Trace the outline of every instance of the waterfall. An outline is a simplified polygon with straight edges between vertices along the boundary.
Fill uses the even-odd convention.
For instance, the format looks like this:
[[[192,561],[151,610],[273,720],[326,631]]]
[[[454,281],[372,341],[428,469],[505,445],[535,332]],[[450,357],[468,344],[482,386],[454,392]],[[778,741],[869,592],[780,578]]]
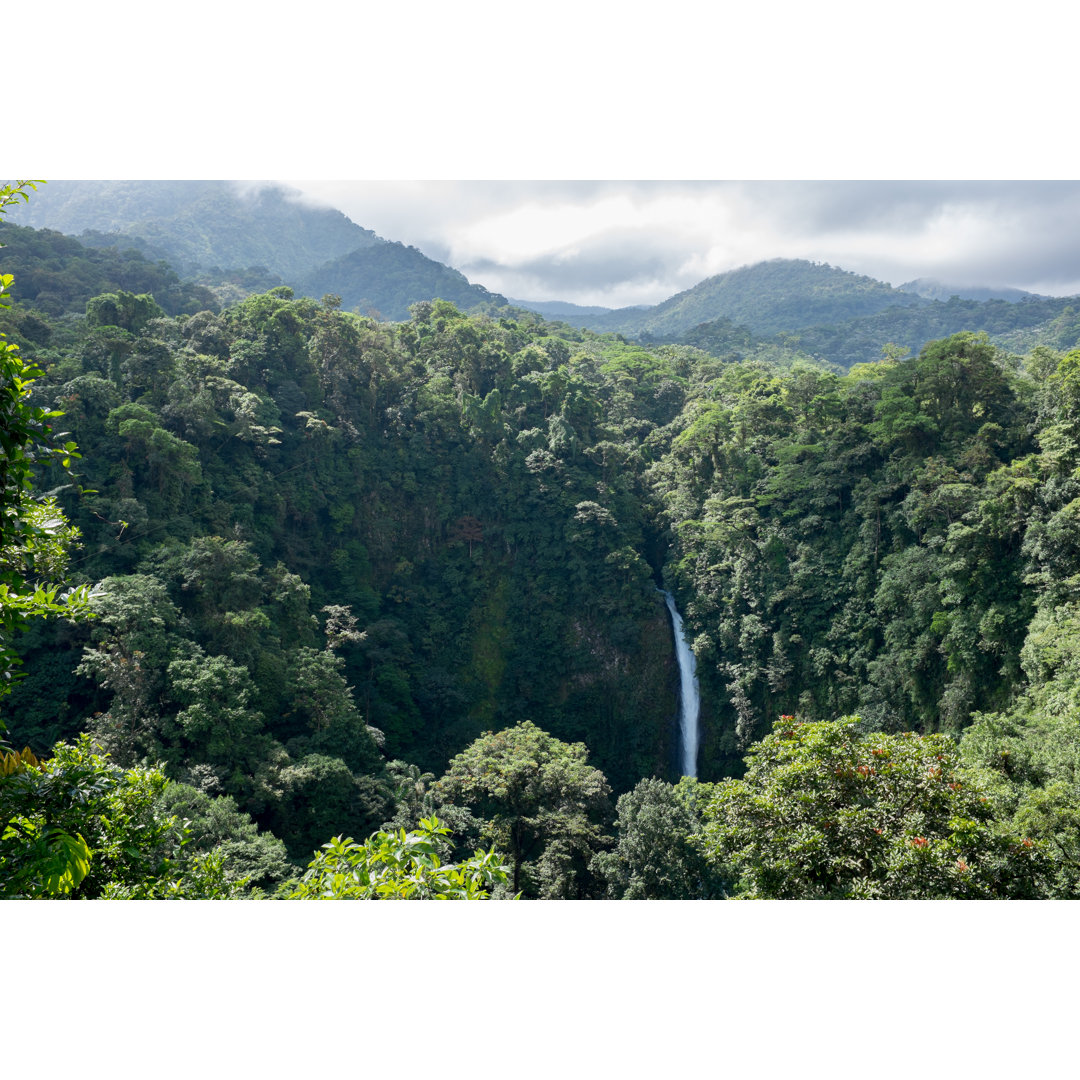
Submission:
[[[684,637],[682,619],[676,608],[673,596],[665,590],[661,590],[672,620],[675,644],[680,674],[680,728],[682,755],[682,774],[689,777],[696,777],[699,735],[698,722],[700,702],[699,686],[695,672],[696,664],[694,653]]]

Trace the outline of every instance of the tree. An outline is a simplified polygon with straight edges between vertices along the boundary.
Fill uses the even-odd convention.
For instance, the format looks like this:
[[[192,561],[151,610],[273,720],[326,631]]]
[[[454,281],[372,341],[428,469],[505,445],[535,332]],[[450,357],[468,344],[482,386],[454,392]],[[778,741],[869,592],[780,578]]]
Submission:
[[[152,319],[164,316],[164,312],[155,301],[153,296],[148,294],[136,295],[122,290],[115,293],[105,293],[91,299],[86,306],[86,318],[88,326],[97,327],[113,326],[134,333],[141,331]]]
[[[161,581],[153,576],[139,574],[103,579],[91,604],[96,617],[91,644],[86,645],[77,671],[92,678],[114,695],[107,711],[93,717],[89,725],[94,737],[119,765],[131,765],[143,758],[157,759],[163,751],[161,716],[167,666],[182,639],[175,633],[180,616]]]
[[[393,813],[393,797],[387,781],[380,777],[354,774],[340,758],[309,752],[298,759],[269,769],[267,784],[270,792],[265,817],[273,833],[285,842],[293,858],[307,858],[334,829],[347,829],[361,836],[387,819]]]
[[[348,838],[334,837],[312,861],[299,885],[287,895],[289,899],[488,899],[492,887],[505,884],[508,876],[502,857],[492,848],[458,864],[443,864],[438,853],[437,840],[450,832],[433,816],[420,821],[414,831],[377,832],[362,844]]]
[[[1037,898],[1045,893],[1048,859],[1039,843],[1009,830],[992,798],[981,788],[976,774],[962,768],[957,746],[945,735],[859,733],[859,718],[847,717],[835,722],[802,723],[784,716],[775,730],[748,752],[750,764],[744,779],[722,781],[705,811],[702,850],[715,865],[733,867],[741,895],[751,898],[794,899],[850,899]]]
[[[168,679],[171,696],[181,707],[167,725],[170,733],[185,747],[185,758],[226,770],[256,760],[265,738],[259,737],[263,727],[263,716],[250,705],[253,688],[248,670],[225,656],[207,656],[195,645],[195,656],[175,659],[168,666]]]
[[[701,830],[701,812],[713,786],[685,777],[674,786],[657,779],[647,778],[618,799],[617,842],[613,851],[600,853],[594,860],[592,868],[606,880],[609,897],[620,899],[717,899],[725,897],[724,882],[707,860],[694,840]]]
[[[531,898],[587,898],[595,884],[587,868],[596,852],[610,841],[605,831],[611,815],[610,790],[603,773],[587,764],[584,743],[566,744],[552,737],[528,720],[502,732],[487,732],[451,761],[447,772],[435,786],[438,798],[466,807],[483,820],[482,835],[510,854],[513,863],[512,890]]]
[[[343,676],[344,660],[329,648],[322,650],[301,647],[293,652],[288,672],[288,693],[292,722],[304,721],[305,733],[293,741],[307,751],[322,753],[341,758],[355,772],[376,772],[383,766],[376,739],[381,739],[381,733],[365,724],[353,701],[352,688],[347,685]]]
[[[212,796],[188,784],[172,782],[166,785],[156,804],[159,815],[175,817],[182,821],[186,830],[186,841],[176,862],[180,868],[208,855],[220,860],[224,879],[233,884],[244,882],[251,888],[271,892],[283,883],[294,882],[300,876],[299,868],[289,861],[284,842],[266,831],[260,831],[249,815],[240,810],[232,796]]]

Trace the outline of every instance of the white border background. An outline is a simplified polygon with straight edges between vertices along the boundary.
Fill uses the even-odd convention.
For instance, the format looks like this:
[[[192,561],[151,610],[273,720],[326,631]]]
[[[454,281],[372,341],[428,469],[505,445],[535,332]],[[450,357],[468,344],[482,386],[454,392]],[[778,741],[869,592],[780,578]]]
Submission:
[[[1035,0],[1002,16],[976,3],[761,2],[753,12],[675,0],[657,6],[554,0],[543,5],[417,0],[382,9],[338,0],[294,9],[197,0],[161,8],[130,1],[78,6],[43,0],[5,12],[0,150],[5,179],[257,178],[287,175],[340,179],[1072,179],[1078,177],[1074,111],[1076,18],[1058,4]],[[56,1076],[74,1066],[115,1077],[241,1076],[373,1071],[624,1077],[704,1067],[711,1073],[874,1075],[1046,1075],[1062,1060],[1074,1019],[1062,983],[1075,975],[1078,948],[1069,904],[489,904],[485,905],[87,904],[12,903],[2,907],[5,951],[0,989],[6,1063],[25,1075]]]

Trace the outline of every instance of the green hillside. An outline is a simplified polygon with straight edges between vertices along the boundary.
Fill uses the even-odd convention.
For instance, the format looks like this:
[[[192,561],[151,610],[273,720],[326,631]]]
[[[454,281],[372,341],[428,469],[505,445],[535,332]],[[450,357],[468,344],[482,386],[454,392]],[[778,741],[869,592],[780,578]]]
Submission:
[[[775,259],[714,276],[656,306],[639,322],[639,330],[657,336],[678,335],[698,323],[725,316],[760,334],[771,334],[873,314],[891,306],[910,306],[921,301],[872,278],[804,260]]]
[[[873,314],[892,306],[913,306],[926,302],[916,295],[903,293],[882,282],[833,267],[804,260],[774,259],[713,276],[653,307],[616,309],[600,314],[585,310],[560,316],[575,324],[599,331],[613,331],[637,337],[645,335],[658,340],[672,340],[701,323],[727,318],[763,336]]]
[[[369,246],[335,259],[296,279],[293,283],[300,294],[320,298],[327,294],[340,295],[344,308],[365,313],[374,310],[382,319],[407,320],[411,304],[438,298],[445,299],[466,310],[488,303],[506,305],[505,298],[467,280],[460,272],[429,258],[413,247],[394,242]]]
[[[123,290],[134,294],[151,293],[167,314],[176,314],[216,308],[215,296],[206,288],[183,281],[168,266],[148,259],[138,250],[87,246],[74,238],[52,230],[36,229],[0,222],[0,240],[6,272],[19,276],[19,298],[27,305],[54,316],[69,313],[83,314],[88,300],[102,293]]]

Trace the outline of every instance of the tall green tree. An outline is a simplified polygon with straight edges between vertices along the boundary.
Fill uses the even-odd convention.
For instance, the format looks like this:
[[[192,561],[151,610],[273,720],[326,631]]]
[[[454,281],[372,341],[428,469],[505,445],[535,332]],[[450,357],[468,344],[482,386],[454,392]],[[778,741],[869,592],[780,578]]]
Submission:
[[[726,894],[724,879],[706,859],[696,840],[702,829],[702,813],[713,785],[699,783],[696,779],[684,777],[675,786],[654,778],[643,779],[632,791],[620,796],[617,803],[616,844],[611,851],[599,853],[591,868],[605,879],[608,897],[627,900],[648,899],[691,900],[724,898]]]
[[[451,761],[448,770],[435,787],[439,798],[467,808],[483,821],[482,835],[510,856],[513,865],[512,889],[530,898],[586,899],[598,888],[588,868],[593,856],[609,842],[608,829],[611,817],[610,789],[602,772],[588,765],[585,744],[568,744],[554,738],[527,720],[503,731],[485,733]]]
[[[295,881],[300,875],[300,868],[290,861],[284,843],[267,831],[259,829],[250,816],[242,811],[231,796],[212,796],[186,783],[169,782],[156,801],[156,811],[161,815],[175,818],[182,822],[186,831],[185,842],[177,858],[178,865],[182,868],[192,861],[211,857],[219,861],[224,880],[230,883],[245,882],[249,888],[272,894],[281,884]]]
[[[90,604],[95,617],[91,641],[84,649],[78,672],[93,678],[113,695],[109,707],[91,719],[89,727],[95,738],[118,764],[130,766],[143,759],[157,760],[163,755],[162,706],[166,685],[166,669],[182,640],[177,633],[180,612],[170,601],[163,582],[149,574],[104,578]]]

